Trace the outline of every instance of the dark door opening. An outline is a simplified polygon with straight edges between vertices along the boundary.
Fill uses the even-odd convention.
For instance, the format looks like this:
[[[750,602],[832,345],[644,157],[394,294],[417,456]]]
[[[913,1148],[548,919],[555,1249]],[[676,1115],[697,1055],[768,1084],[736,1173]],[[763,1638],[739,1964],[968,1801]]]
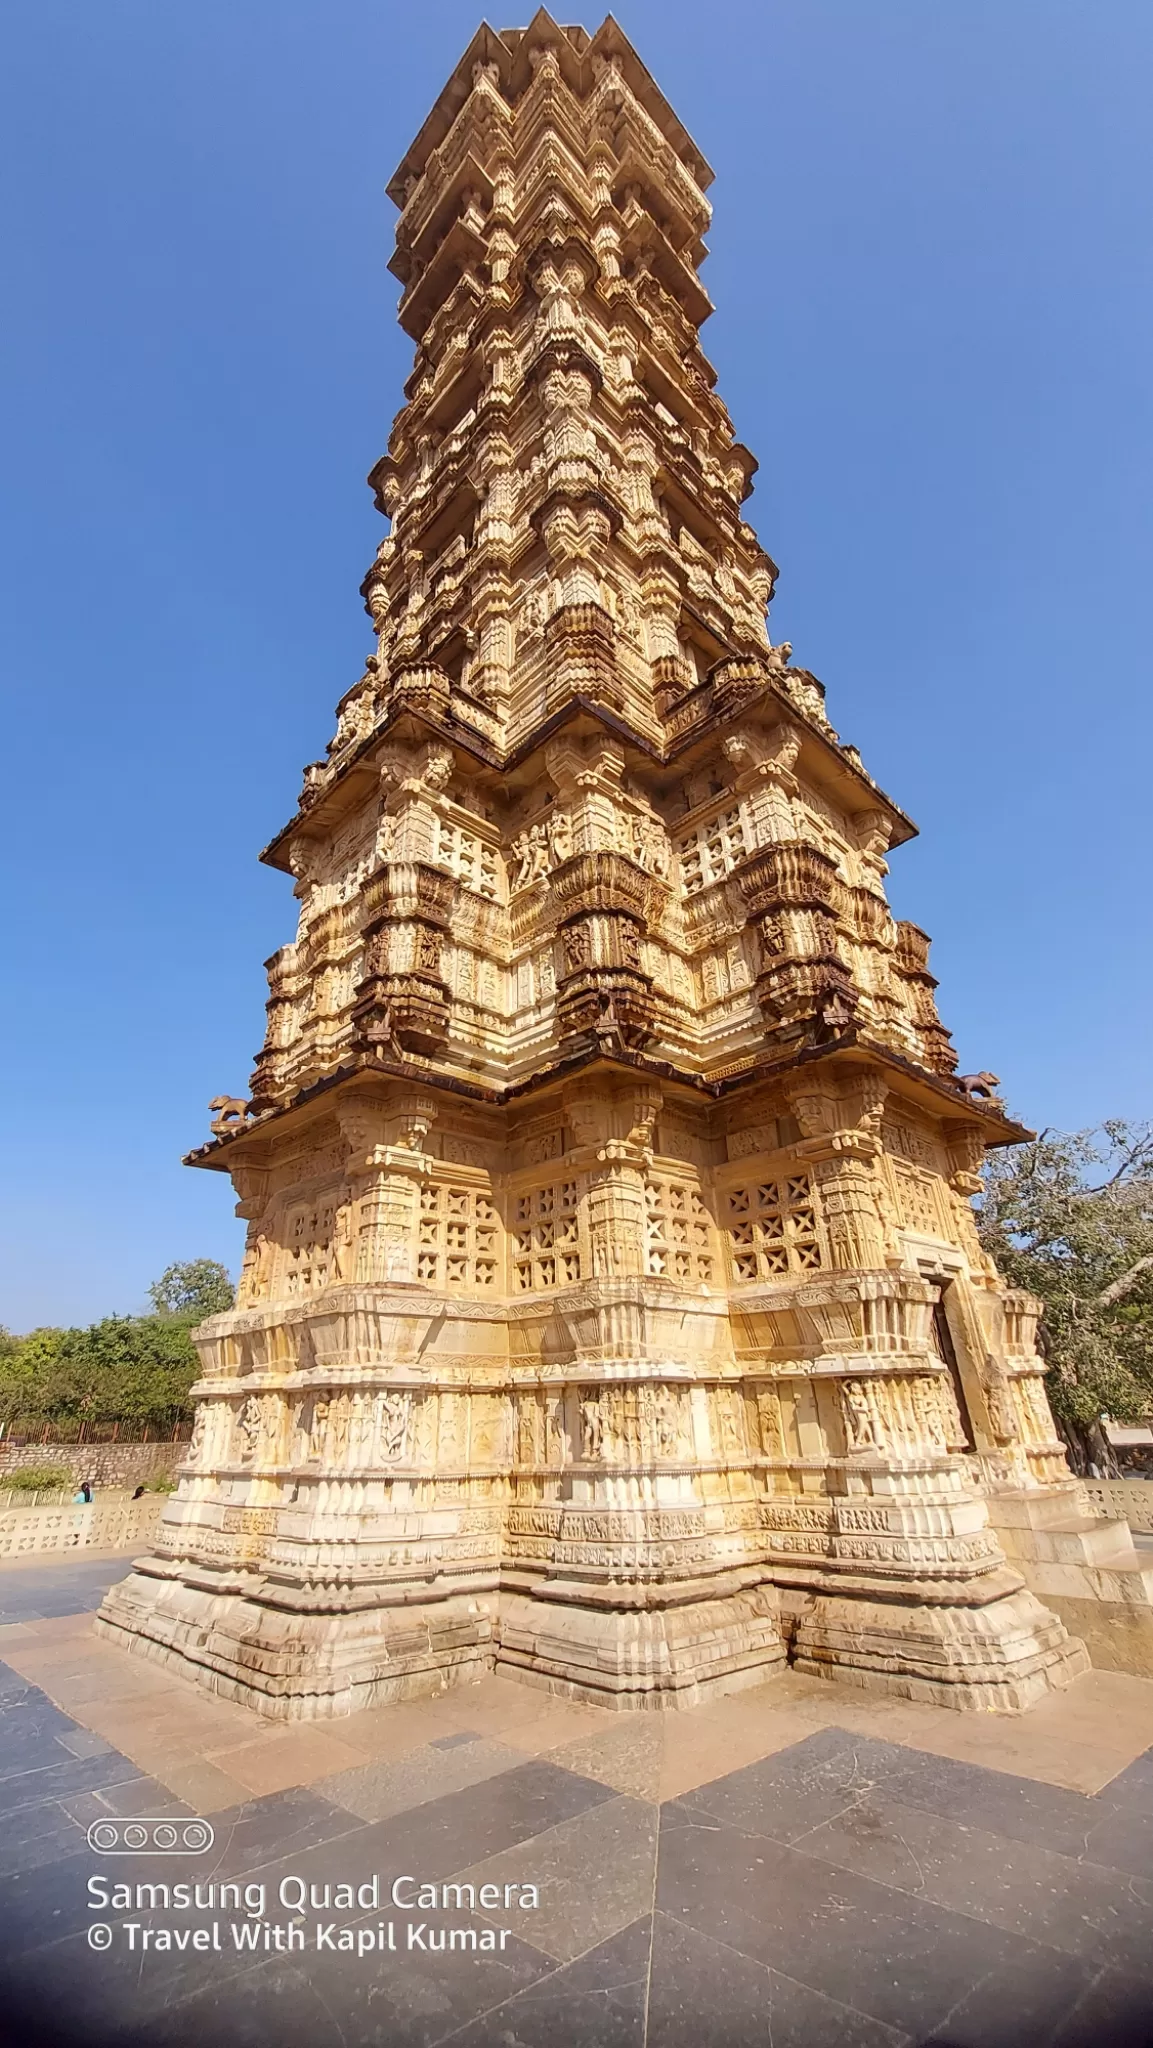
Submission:
[[[933,1348],[948,1370],[961,1422],[967,1450],[975,1450],[975,1439],[971,1417],[943,1300],[939,1299],[932,1312],[931,1337]]]

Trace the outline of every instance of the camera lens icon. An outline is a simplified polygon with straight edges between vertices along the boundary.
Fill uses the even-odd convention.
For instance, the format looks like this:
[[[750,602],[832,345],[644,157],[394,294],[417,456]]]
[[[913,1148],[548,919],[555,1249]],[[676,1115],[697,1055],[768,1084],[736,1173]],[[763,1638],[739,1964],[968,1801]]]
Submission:
[[[121,1820],[109,1819],[96,1822],[89,1827],[87,1837],[89,1848],[101,1855],[197,1855],[204,1853],[214,1842],[214,1831],[210,1823],[198,1817],[173,1821],[170,1817],[142,1818],[133,1817]]]

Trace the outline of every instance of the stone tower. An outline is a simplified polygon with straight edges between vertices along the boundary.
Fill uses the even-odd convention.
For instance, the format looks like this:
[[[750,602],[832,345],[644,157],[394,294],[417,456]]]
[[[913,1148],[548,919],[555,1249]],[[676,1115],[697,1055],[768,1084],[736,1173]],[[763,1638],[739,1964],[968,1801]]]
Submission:
[[[673,1706],[762,1679],[780,1664],[957,1705],[1018,1709],[1085,1667],[1085,1652],[1011,1567],[994,1527],[1033,1526],[1032,1502],[1077,1510],[1032,1343],[1036,1303],[1006,1289],[977,1244],[970,1204],[985,1147],[1018,1138],[983,1076],[958,1082],[921,931],[889,913],[885,855],[914,829],[829,723],[823,689],[765,630],[776,569],[741,514],[755,463],[736,439],[700,342],[709,167],[612,19],[591,37],[539,13],[527,30],[478,32],[394,177],[401,321],[417,350],[405,402],[370,481],[390,526],[362,587],[376,642],[290,820],[262,857],[295,878],[300,930],[269,962],[268,1030],[246,1101],[217,1100],[213,1139],[189,1163],[230,1174],[249,1230],[237,1309],[203,1325],[195,1436],[157,1548],[105,1602],[100,1628],[272,1714],[298,1718],[426,1693],[497,1665],[549,1688],[624,1706]]]

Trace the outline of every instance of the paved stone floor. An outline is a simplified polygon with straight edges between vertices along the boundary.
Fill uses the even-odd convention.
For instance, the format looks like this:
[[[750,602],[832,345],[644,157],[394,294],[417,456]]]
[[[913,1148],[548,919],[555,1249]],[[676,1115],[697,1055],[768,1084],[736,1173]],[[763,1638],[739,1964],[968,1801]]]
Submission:
[[[91,1637],[91,1612],[125,1558],[23,1563],[0,1575],[0,2042],[249,2048],[393,2048],[760,2048],[1042,2048],[1153,2044],[1153,1682],[1095,1673],[1025,1718],[973,1717],[871,1697],[793,1675],[686,1715],[620,1717],[495,1679],[422,1703],[294,1730],[263,1719]],[[97,1855],[85,1838],[93,1821],[208,1815],[216,1837],[205,1855]],[[263,1886],[264,1918],[229,1902],[184,1911],[174,1901],[92,1910],[87,1888],[93,1875],[111,1883]],[[430,1883],[539,1889],[538,1907],[393,1907],[388,1889],[403,1872]],[[323,1903],[325,1886],[366,1884],[377,1874],[382,1902]],[[196,1951],[176,1938],[216,1927],[220,1949]],[[352,1952],[316,1944],[320,1928],[348,1929]],[[93,1923],[113,1930],[106,1953],[88,1945]],[[261,1946],[238,1948],[232,1927],[257,1931]],[[129,1946],[129,1923],[154,1937],[148,1950]],[[281,1929],[282,1952],[262,1946],[264,1926]],[[433,1938],[456,1931],[465,1941],[438,1953]],[[398,1949],[375,1947],[391,1922]]]

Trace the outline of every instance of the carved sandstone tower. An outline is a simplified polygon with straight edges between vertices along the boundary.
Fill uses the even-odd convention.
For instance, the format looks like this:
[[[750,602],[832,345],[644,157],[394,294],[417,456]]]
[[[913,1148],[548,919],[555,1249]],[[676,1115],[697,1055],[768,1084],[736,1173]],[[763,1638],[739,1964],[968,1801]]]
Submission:
[[[371,481],[390,526],[363,586],[376,649],[340,704],[336,733],[264,859],[295,876],[300,931],[269,963],[268,1031],[246,1102],[225,1102],[194,1164],[231,1173],[249,1234],[237,1309],[204,1325],[195,1438],[157,1550],[107,1599],[101,1629],[275,1715],[320,1715],[433,1690],[491,1667],[620,1706],[674,1705],[763,1678],[791,1653],[803,1669],[963,1706],[1018,1708],[1085,1668],[1085,1654],[1007,1562],[988,1515],[1031,1527],[1032,1501],[1076,1508],[1031,1340],[1036,1304],[1006,1291],[977,1244],[970,1207],[984,1148],[1018,1136],[985,1086],[956,1082],[921,931],[890,916],[885,854],[913,829],[830,726],[821,685],[769,642],[764,618],[776,571],[741,514],[752,474],[699,345],[708,166],[613,21],[590,36],[539,13],[527,31],[479,31],[394,178],[402,322],[417,348],[405,403]]]

